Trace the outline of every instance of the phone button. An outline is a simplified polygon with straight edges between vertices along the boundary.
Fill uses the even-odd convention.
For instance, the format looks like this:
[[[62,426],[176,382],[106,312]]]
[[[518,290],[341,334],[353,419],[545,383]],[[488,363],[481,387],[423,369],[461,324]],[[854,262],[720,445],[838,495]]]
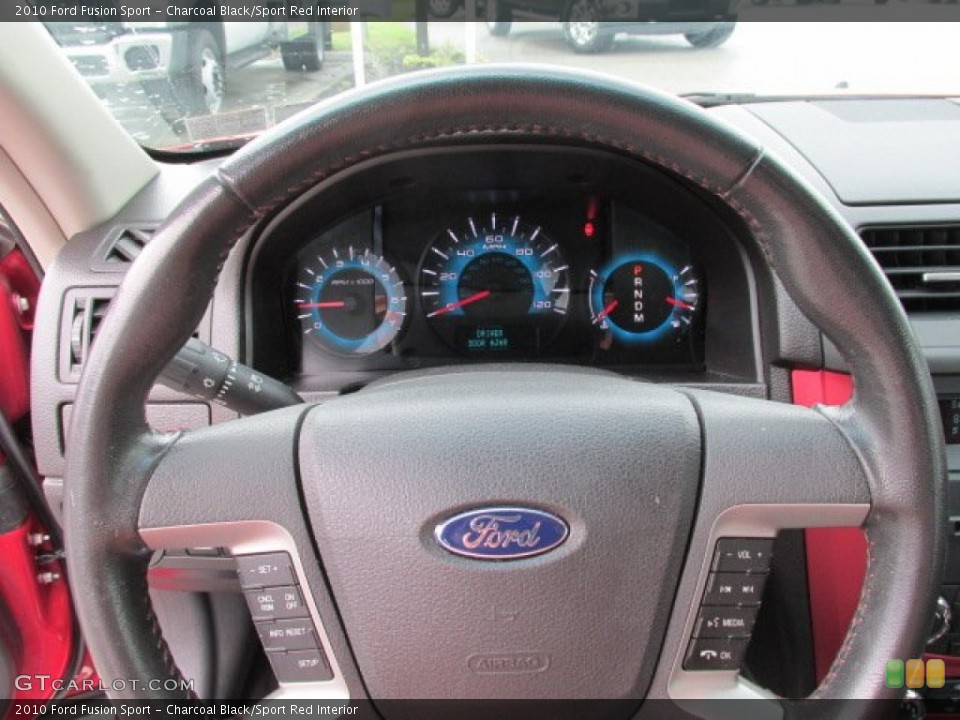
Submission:
[[[749,639],[693,639],[690,643],[683,665],[684,671],[739,670]]]

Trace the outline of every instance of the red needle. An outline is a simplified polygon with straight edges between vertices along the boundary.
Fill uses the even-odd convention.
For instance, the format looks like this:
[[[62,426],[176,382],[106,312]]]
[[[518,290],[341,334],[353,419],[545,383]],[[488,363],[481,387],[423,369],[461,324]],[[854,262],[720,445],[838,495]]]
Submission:
[[[695,310],[693,306],[687,303],[672,297],[667,297],[665,301],[669,304],[684,310],[688,310],[690,311]]]
[[[434,317],[451,311],[456,309],[476,302],[491,296],[491,291],[484,290],[461,300],[451,303],[428,314],[428,318]]]
[[[605,318],[619,305],[619,301],[616,299],[614,299],[600,312],[594,320],[594,324],[601,322]]]
[[[328,302],[306,303],[302,303],[297,306],[306,309],[311,309],[318,308],[316,309],[333,308],[341,308],[346,306],[346,301],[326,301]]]

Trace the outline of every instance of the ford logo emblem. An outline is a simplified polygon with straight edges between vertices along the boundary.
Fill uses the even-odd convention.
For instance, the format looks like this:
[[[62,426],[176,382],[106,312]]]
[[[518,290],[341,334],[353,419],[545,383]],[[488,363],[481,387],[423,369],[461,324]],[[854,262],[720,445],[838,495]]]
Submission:
[[[456,555],[483,560],[510,560],[535,556],[545,553],[561,545],[569,535],[569,526],[560,518],[544,511],[518,507],[493,507],[474,510],[459,514],[438,525],[434,533],[436,541],[446,550]]]

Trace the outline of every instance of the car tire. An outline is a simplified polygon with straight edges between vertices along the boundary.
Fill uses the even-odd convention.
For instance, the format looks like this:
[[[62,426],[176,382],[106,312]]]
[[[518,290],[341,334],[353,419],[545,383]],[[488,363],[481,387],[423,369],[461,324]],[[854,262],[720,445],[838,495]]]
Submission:
[[[734,31],[736,24],[735,22],[726,22],[717,25],[709,29],[702,32],[693,32],[685,34],[686,40],[695,47],[700,48],[715,48],[721,46],[730,38]]]
[[[572,0],[564,14],[563,31],[566,42],[575,52],[583,54],[594,54],[607,51],[612,47],[615,37],[614,33],[604,28],[599,5],[595,0]]]
[[[189,41],[187,66],[184,71],[171,78],[173,96],[185,115],[190,116],[215,114],[221,109],[225,94],[225,70],[221,48],[208,30],[203,29],[194,33]]]
[[[321,70],[324,61],[326,45],[322,25],[317,23],[311,27],[308,39],[292,42],[281,43],[281,55],[284,68],[288,71],[297,72],[306,71],[311,72]]]
[[[511,7],[498,0],[489,0],[486,9],[486,15],[487,19],[486,24],[488,32],[491,36],[498,37],[506,37],[510,33],[512,26],[513,12]]]
[[[428,0],[428,11],[431,16],[438,19],[446,19],[452,17],[460,8],[463,0]]]

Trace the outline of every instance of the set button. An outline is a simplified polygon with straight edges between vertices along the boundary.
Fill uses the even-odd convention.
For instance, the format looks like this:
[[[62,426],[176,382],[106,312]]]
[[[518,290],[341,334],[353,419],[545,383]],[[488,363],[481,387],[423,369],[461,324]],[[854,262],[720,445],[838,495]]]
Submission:
[[[236,561],[238,576],[243,587],[248,588],[294,585],[296,581],[291,566],[289,556],[285,553],[272,553],[255,555],[237,556]]]

